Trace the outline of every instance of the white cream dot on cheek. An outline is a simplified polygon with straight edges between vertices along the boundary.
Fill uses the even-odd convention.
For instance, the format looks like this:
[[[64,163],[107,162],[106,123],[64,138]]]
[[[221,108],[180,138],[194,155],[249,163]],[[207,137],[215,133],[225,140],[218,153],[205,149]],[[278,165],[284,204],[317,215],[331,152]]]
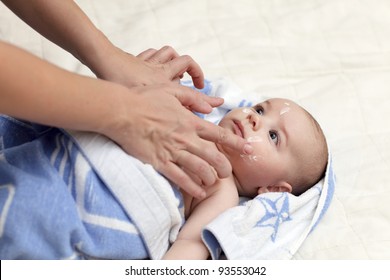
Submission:
[[[246,139],[249,143],[259,142],[262,142],[263,141],[262,137],[258,136],[251,136]]]
[[[258,155],[253,155],[252,158],[253,161],[259,161],[264,158],[262,157],[264,156]]]
[[[261,161],[259,160],[263,159],[263,156],[259,155],[250,155],[240,154],[240,157],[245,161],[243,162],[247,162],[251,163]]]
[[[240,157],[246,162],[256,162],[262,159],[263,157],[263,156],[258,154],[252,155],[250,155],[240,154]],[[258,143],[263,142],[263,138],[260,136],[258,136],[254,135],[256,136],[251,136],[246,138],[246,140],[250,143]]]
[[[243,108],[245,109],[242,109],[242,112],[246,114],[247,114],[251,113],[251,109],[247,108]]]

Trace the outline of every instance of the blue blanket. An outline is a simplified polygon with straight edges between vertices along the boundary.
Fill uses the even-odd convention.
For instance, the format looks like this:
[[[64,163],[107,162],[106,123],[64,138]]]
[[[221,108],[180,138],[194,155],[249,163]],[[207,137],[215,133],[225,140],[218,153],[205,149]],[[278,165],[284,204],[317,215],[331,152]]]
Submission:
[[[169,236],[172,226],[172,214],[162,209],[165,201],[158,198],[154,201],[152,196],[148,198],[154,207],[149,207],[153,213],[149,216],[146,210],[134,217],[140,221],[136,224],[123,204],[123,199],[135,201],[143,196],[118,198],[109,187],[111,183],[107,184],[78,146],[74,139],[59,129],[41,126],[13,119],[6,116],[0,116],[0,259],[131,259],[160,258],[169,246]],[[180,209],[180,194],[169,187],[169,191],[176,206],[176,210]],[[176,232],[182,223],[180,215],[176,213]],[[149,235],[143,236],[139,230],[149,231]],[[141,221],[146,221],[150,228],[144,227]],[[146,183],[143,188],[155,189]],[[126,187],[131,190],[131,182],[127,182]],[[152,217],[149,221],[140,214]],[[132,170],[134,179],[138,170]],[[130,157],[138,166],[143,165]],[[122,193],[127,196],[126,189]]]

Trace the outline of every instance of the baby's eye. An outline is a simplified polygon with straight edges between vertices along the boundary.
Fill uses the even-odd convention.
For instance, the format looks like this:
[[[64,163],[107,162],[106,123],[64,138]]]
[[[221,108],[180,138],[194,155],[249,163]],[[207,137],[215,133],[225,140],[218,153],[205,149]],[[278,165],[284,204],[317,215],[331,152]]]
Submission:
[[[263,115],[264,114],[264,110],[262,106],[257,106],[256,105],[255,110],[259,115]]]
[[[270,131],[269,134],[272,141],[276,144],[278,144],[278,142],[279,138],[277,133],[273,131]]]

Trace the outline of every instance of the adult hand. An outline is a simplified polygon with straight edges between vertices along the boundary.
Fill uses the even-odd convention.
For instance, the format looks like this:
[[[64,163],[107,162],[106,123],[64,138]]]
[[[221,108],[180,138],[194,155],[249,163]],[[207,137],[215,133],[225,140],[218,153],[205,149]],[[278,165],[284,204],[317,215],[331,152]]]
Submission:
[[[198,198],[202,192],[201,184],[210,185],[215,182],[216,176],[225,177],[230,174],[231,168],[228,159],[206,140],[222,143],[244,153],[245,140],[230,133],[222,128],[207,122],[194,115],[190,110],[206,113],[211,111],[212,107],[221,105],[222,99],[209,97],[186,87],[176,84],[145,86],[129,88],[116,83],[74,74],[59,68],[11,45],[0,42],[0,57],[3,69],[0,76],[0,112],[15,117],[47,125],[69,129],[102,133],[115,141],[129,153],[145,162],[151,163],[155,168],[178,185]],[[19,82],[15,83],[16,78]]]
[[[209,97],[182,86],[181,85],[167,85],[134,87],[130,89],[134,93],[122,96],[120,102],[123,106],[117,109],[118,118],[105,126],[103,133],[118,143],[125,151],[146,163],[150,163],[156,169],[177,185],[195,197],[201,198],[205,193],[201,185],[206,186],[212,185],[218,177],[226,177],[232,172],[230,164],[226,157],[207,140],[223,144],[244,153],[249,148],[245,140],[220,127],[201,119],[185,107],[204,113],[209,113],[213,106],[219,106],[222,100]]]
[[[144,85],[166,84],[173,82],[177,83],[186,71],[191,77],[196,88],[203,88],[204,84],[204,76],[200,67],[190,56],[186,55],[180,56],[171,46],[165,46],[159,50],[149,49],[135,56],[113,46],[107,53],[105,58],[100,60],[93,69],[97,77],[107,80],[119,83],[128,87]]]

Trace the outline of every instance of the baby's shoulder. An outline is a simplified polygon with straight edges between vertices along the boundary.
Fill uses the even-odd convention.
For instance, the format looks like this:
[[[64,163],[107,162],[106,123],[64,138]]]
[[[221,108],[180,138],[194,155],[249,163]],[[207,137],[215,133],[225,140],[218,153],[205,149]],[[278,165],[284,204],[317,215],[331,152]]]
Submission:
[[[202,204],[212,205],[215,204],[227,204],[232,207],[238,204],[239,196],[233,175],[227,178],[219,179],[211,186],[205,187],[206,193],[206,197],[203,199],[198,199],[188,195],[184,195],[184,203],[186,216],[190,215],[195,208]],[[213,203],[206,203],[209,201],[213,201]]]

